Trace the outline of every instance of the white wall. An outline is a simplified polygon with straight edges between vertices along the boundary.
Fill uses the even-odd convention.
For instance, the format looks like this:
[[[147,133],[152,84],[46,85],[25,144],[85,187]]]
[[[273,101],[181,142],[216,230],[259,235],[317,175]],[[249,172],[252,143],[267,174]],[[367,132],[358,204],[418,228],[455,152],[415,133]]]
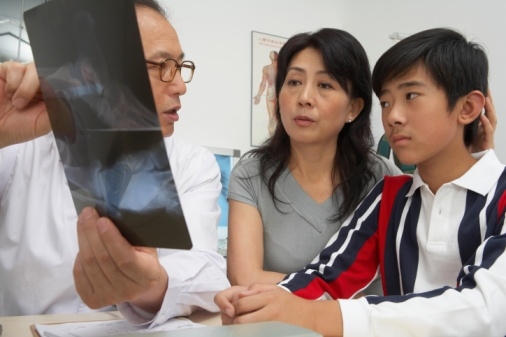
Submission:
[[[347,30],[360,40],[368,53],[372,67],[383,52],[392,45],[389,35],[395,32],[410,34],[425,29],[440,26],[456,28],[472,39],[483,44],[489,54],[490,68],[490,84],[499,118],[499,122],[495,137],[497,154],[502,161],[506,163],[506,126],[504,114],[506,108],[505,85],[506,71],[506,23],[504,19],[506,12],[506,0],[428,0],[421,2],[398,0],[360,0],[273,0],[238,1],[234,0],[163,0],[170,13],[170,18],[178,33],[187,57],[195,62],[197,67],[194,79],[189,85],[187,94],[182,98],[183,106],[175,134],[182,139],[204,146],[239,149],[243,153],[250,149],[251,69],[251,30],[287,37],[299,32],[315,30],[324,27],[333,27]],[[383,133],[377,103],[373,113],[373,130],[376,138]]]
[[[194,78],[188,86],[187,94],[182,97],[182,108],[180,112],[180,119],[175,128],[175,135],[193,143],[212,147],[241,149],[241,154],[250,149],[251,69],[251,30],[285,37],[289,37],[296,33],[326,27],[340,28],[340,1],[330,0],[259,0],[253,1],[219,0],[212,1],[202,0],[164,0],[172,23],[178,32],[180,41],[187,58],[195,62],[196,70]],[[255,83],[255,91],[259,83]]]

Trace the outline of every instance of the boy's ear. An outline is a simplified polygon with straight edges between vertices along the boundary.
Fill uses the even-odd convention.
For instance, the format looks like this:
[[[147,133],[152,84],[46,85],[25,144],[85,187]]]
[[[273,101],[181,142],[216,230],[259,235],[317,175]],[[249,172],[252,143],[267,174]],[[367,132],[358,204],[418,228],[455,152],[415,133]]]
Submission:
[[[478,90],[474,90],[469,93],[463,98],[463,105],[458,117],[460,122],[464,125],[466,125],[474,121],[480,115],[483,110],[485,103],[486,97]]]
[[[361,98],[356,98],[351,101],[351,105],[350,109],[348,113],[347,120],[350,121],[354,120],[361,112],[363,110],[364,104],[364,100]]]

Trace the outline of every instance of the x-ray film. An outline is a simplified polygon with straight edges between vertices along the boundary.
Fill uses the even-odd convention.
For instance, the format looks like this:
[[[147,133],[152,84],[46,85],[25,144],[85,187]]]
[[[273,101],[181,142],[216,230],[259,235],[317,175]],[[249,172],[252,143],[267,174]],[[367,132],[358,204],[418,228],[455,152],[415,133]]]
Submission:
[[[77,212],[88,206],[95,207],[101,215],[109,217],[117,226],[126,239],[133,245],[177,249],[190,249],[192,244],[172,173],[152,94],[144,58],[133,2],[125,0],[53,0],[25,12],[24,18],[45,102],[61,159]]]

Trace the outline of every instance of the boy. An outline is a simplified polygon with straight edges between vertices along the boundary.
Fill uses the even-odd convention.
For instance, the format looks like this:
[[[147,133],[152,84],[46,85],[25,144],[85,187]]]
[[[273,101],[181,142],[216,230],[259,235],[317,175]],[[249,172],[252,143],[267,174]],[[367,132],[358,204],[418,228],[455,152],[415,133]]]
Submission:
[[[220,293],[215,300],[221,309],[224,323],[241,323],[266,320],[277,320],[301,325],[327,335],[347,336],[506,336],[506,322],[503,318],[506,308],[506,171],[491,149],[472,157],[466,149],[476,136],[476,126],[485,103],[487,89],[488,63],[485,53],[478,45],[466,41],[462,35],[449,29],[431,29],[408,37],[390,48],[378,61],[373,73],[373,88],[381,103],[383,124],[391,146],[402,163],[418,165],[413,176],[387,177],[374,188],[312,264],[297,273],[290,275],[276,287],[256,286],[242,293]],[[368,285],[380,272],[385,295],[350,299]],[[310,299],[341,299],[337,301],[308,301],[299,297]],[[281,287],[299,296],[292,296]]]

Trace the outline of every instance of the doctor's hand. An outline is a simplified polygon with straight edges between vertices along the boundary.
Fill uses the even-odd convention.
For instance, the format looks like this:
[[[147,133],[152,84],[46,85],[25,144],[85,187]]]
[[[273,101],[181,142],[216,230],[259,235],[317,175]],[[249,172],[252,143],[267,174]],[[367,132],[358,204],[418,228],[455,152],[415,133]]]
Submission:
[[[76,288],[84,303],[93,309],[128,302],[148,312],[155,313],[160,309],[168,286],[168,276],[166,271],[159,262],[155,248],[137,247],[131,245],[122,235],[109,218],[100,217],[95,209],[86,207],[79,216],[77,225],[79,248],[73,271]]]
[[[38,78],[34,64],[23,64],[16,62],[8,61],[0,64],[0,148],[14,144],[31,140],[48,133],[51,129],[45,104],[40,93],[40,87]]]

